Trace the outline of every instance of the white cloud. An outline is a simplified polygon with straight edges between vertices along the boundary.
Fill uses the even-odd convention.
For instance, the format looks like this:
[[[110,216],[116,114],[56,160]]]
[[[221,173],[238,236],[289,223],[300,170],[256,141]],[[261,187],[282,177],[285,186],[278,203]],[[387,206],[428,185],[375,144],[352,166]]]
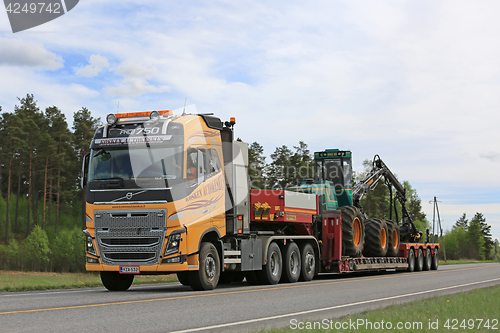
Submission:
[[[24,40],[20,39],[2,38],[0,36],[0,65],[5,66],[41,67],[42,68],[55,69],[63,67],[63,59],[59,56],[47,50],[41,42]]]
[[[118,66],[114,71],[123,77],[123,83],[119,84],[118,86],[105,88],[105,92],[109,95],[114,96],[121,96],[136,97],[146,93],[159,93],[166,92],[171,89],[167,86],[157,86],[151,85],[148,81],[148,79],[153,78],[157,72],[154,68],[148,68],[130,61],[127,61]]]
[[[102,56],[97,54],[98,55],[91,55],[90,57],[89,64],[86,66],[78,68],[75,70],[75,74],[79,76],[89,77],[93,77],[99,74],[99,72],[105,68],[109,67],[109,63],[107,59],[106,58]]]

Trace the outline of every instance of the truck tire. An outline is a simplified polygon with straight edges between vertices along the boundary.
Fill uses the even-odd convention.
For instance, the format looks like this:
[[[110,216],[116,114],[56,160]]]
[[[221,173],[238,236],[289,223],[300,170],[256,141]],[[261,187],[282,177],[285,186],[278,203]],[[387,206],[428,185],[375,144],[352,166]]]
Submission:
[[[208,242],[203,242],[200,249],[199,256],[199,270],[195,271],[189,272],[189,283],[191,287],[195,290],[213,290],[217,286],[220,276],[220,261],[218,252],[216,247],[212,243]]]
[[[387,220],[386,222],[388,230],[388,244],[387,257],[394,257],[398,256],[399,250],[399,227],[396,221]]]
[[[423,265],[423,271],[428,271],[431,269],[432,263],[432,259],[431,252],[430,248],[427,248],[425,254]]]
[[[177,278],[180,283],[185,286],[189,286],[189,278],[188,273],[190,272],[178,272],[177,274]]]
[[[418,272],[423,270],[424,261],[423,252],[422,248],[419,248],[418,250],[416,259],[415,264],[415,271],[419,271]]]
[[[100,273],[102,284],[103,282],[104,287],[110,291],[124,291],[128,290],[132,283],[134,279],[134,274],[121,274],[116,271],[101,271]]]
[[[300,252],[299,248],[295,242],[289,242],[284,248],[284,261],[282,277],[282,282],[293,283],[297,282],[300,276],[301,272],[301,259]]]
[[[281,278],[283,268],[283,264],[281,252],[279,246],[275,242],[271,242],[268,248],[267,255],[266,265],[263,266],[261,271],[257,271],[258,279],[261,284],[269,284],[273,285],[278,283]]]
[[[306,243],[301,246],[301,267],[299,280],[304,281],[311,281],[314,277],[316,273],[316,258],[314,250],[310,243]]]
[[[388,250],[388,242],[387,231],[388,229],[385,220],[379,219],[370,219],[365,222],[365,229],[366,233],[365,240],[365,247],[363,253],[365,256],[382,257],[386,255]]]
[[[439,261],[438,248],[435,248],[434,251],[434,255],[432,257],[431,269],[433,270],[437,270],[439,265]]]
[[[364,218],[361,212],[358,208],[351,206],[344,206],[340,208],[342,215],[342,247],[344,256],[360,257],[363,251],[364,246],[365,242],[365,231]]]
[[[408,255],[408,266],[407,271],[409,272],[413,272],[415,268],[415,253],[413,248],[410,248]]]

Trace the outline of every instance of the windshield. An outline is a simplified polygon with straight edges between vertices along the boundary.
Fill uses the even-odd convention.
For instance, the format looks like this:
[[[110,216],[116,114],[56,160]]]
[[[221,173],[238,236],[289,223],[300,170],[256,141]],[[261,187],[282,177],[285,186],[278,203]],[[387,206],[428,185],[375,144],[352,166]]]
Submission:
[[[93,149],[91,155],[89,173],[89,181],[113,179],[134,180],[140,178],[145,178],[178,179],[182,178],[182,171],[183,151],[182,146],[150,149],[146,148],[127,148]]]
[[[351,159],[326,159],[324,160],[316,160],[316,180],[328,180],[333,182],[335,186],[339,185],[343,187],[344,186],[348,188],[352,186],[352,174]]]

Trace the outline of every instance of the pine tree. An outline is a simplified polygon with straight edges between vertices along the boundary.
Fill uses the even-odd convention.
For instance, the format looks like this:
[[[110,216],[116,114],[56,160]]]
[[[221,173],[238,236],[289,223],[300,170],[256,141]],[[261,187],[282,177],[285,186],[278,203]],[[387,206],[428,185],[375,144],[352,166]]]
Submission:
[[[253,142],[249,147],[248,155],[249,163],[249,169],[250,185],[251,189],[264,189],[266,186],[265,167],[266,169],[265,157],[263,154],[264,150],[262,146],[257,142]]]
[[[89,147],[94,134],[97,129],[101,123],[100,118],[95,118],[91,116],[91,112],[87,108],[83,107],[80,110],[74,113],[73,125],[74,133],[74,145],[77,156],[77,163],[81,166],[85,155],[91,151]],[[84,228],[86,227],[85,212],[85,192],[82,188],[81,192],[82,208],[82,224]]]

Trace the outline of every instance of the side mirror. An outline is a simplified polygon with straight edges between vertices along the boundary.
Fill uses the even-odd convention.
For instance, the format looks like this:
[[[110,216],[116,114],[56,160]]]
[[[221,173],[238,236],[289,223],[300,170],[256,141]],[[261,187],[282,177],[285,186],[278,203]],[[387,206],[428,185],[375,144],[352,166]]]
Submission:
[[[83,159],[81,177],[81,188],[83,189],[86,187],[88,175],[89,161],[90,157],[90,153],[87,153],[84,157]]]

